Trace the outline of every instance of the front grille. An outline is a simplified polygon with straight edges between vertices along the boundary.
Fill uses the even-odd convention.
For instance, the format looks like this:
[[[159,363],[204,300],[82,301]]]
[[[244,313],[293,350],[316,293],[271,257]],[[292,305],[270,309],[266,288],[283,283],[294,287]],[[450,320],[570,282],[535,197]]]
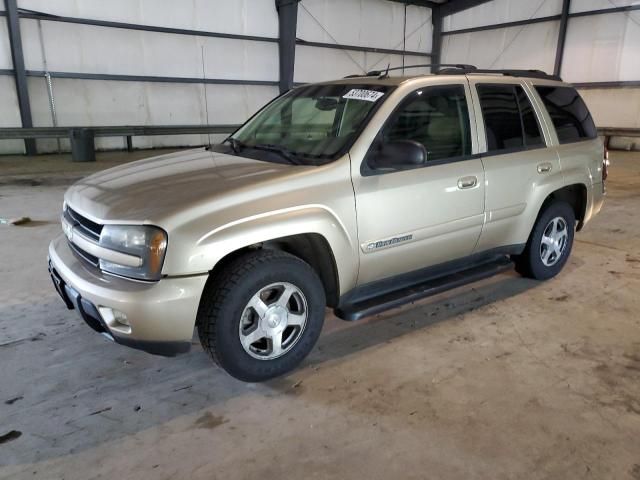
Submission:
[[[99,267],[99,259],[93,255],[92,255],[79,247],[69,240],[67,243],[75,254],[88,263],[97,268]]]
[[[98,242],[103,226],[100,224],[96,223],[81,215],[67,205],[64,215],[68,222],[73,226],[78,228],[83,235]]]

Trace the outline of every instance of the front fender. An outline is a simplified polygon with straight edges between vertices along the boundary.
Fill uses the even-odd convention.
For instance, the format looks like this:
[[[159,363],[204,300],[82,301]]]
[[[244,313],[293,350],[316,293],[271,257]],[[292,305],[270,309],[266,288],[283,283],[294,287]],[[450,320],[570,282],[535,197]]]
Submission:
[[[348,289],[355,284],[358,268],[357,241],[350,234],[347,228],[334,212],[322,205],[303,205],[254,215],[227,223],[216,227],[184,246],[172,249],[175,245],[170,245],[163,270],[165,275],[175,275],[196,274],[210,271],[221,259],[233,252],[248,246],[291,235],[312,233],[321,235],[331,247],[337,270],[341,290]]]

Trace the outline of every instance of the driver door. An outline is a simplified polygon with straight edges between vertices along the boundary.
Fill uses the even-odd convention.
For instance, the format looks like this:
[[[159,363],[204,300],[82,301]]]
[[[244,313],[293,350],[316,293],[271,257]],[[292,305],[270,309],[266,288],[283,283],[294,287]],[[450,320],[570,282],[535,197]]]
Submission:
[[[477,150],[475,124],[469,111],[471,100],[468,83],[464,81],[426,87],[412,91],[402,100],[386,122],[372,144],[361,165],[354,165],[353,174],[357,214],[360,263],[358,285],[364,284],[432,266],[471,255],[480,235],[484,220],[485,177],[481,159],[473,154]],[[400,140],[410,140],[420,142],[428,152],[424,164],[408,168],[398,158],[398,168],[374,169],[368,160],[387,143]]]

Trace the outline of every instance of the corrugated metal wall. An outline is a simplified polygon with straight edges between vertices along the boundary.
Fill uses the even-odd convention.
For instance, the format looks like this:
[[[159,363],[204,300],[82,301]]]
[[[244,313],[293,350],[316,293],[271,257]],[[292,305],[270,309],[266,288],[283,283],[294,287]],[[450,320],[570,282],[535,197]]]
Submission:
[[[59,125],[146,125],[201,124],[208,123],[240,123],[278,93],[278,20],[274,0],[70,0],[17,0],[20,8],[56,15],[153,26],[265,37],[267,42],[125,29],[24,18],[20,21],[27,70],[41,71],[45,69],[38,22],[40,22],[48,70],[53,72],[219,79],[268,82],[267,85],[206,84],[194,83],[53,78],[53,85]],[[324,80],[384,67],[429,62],[429,56],[414,56],[305,45],[309,42],[430,53],[432,46],[431,9],[382,0],[302,0],[299,4],[294,82],[306,82]],[[444,63],[468,63],[487,68],[538,68],[552,72],[560,22],[556,20],[469,33],[450,34],[446,32],[505,22],[522,21],[561,14],[562,0],[495,0],[444,18],[442,57]],[[640,81],[640,11],[571,18],[569,22],[561,75],[569,82]],[[582,89],[599,126],[640,127],[640,88]],[[31,75],[28,80],[34,126],[50,126],[52,122],[45,80]],[[21,126],[13,77],[0,74],[0,126]],[[203,136],[135,137],[135,147],[154,147],[203,144]],[[640,3],[636,0],[572,0],[571,13]],[[0,70],[12,68],[5,17],[0,17]],[[23,141],[0,141],[0,153],[23,152]],[[123,148],[123,138],[99,138],[97,148]],[[38,140],[39,151],[54,151],[57,146],[55,140]]]
[[[265,103],[278,94],[278,44],[273,41],[254,41],[125,29],[23,18],[20,22],[26,70],[44,71],[44,64],[38,25],[40,21],[48,70],[54,72],[222,79],[274,82],[274,85],[205,85],[197,83],[180,83],[52,78],[58,125],[159,125],[208,123],[217,124],[241,123]],[[17,0],[20,8],[62,16],[163,27],[265,37],[272,39],[278,38],[278,19],[274,0],[55,0]],[[410,6],[406,8],[403,4],[381,0],[303,0],[298,7],[298,37],[304,41],[425,52],[431,50],[431,12],[428,8]],[[304,45],[296,47],[295,82],[305,82],[336,78],[370,69],[402,64],[402,56]],[[34,126],[51,126],[52,122],[45,78],[30,76],[28,82]],[[0,74],[0,126],[21,126],[13,77]],[[207,140],[199,135],[158,137],[134,137],[135,147],[156,147],[203,144]],[[12,69],[5,18],[0,16],[0,69]],[[23,153],[23,141],[0,141],[0,153]],[[123,138],[97,138],[97,148],[123,148]],[[57,150],[56,140],[38,140],[38,151],[43,152]],[[405,57],[407,63],[428,63],[428,57]],[[69,148],[66,139],[62,148]]]
[[[589,16],[569,18],[562,67],[560,74],[565,81],[576,83],[634,81],[640,80],[640,10]],[[470,63],[482,68],[537,68],[549,72],[553,70],[560,21],[547,21],[539,23],[467,33],[445,35],[443,41],[443,62],[458,63]],[[447,31],[559,15],[562,8],[562,0],[494,0],[481,5],[445,18],[443,31]],[[618,87],[614,88],[582,88],[581,93],[591,109],[598,126],[640,128],[640,87]],[[570,13],[581,12],[640,4],[638,0],[571,0]]]
[[[426,7],[406,6],[406,27],[405,26],[405,5],[396,2],[371,0],[304,0],[299,4],[297,34],[301,40],[387,49],[430,53],[432,38],[431,11]],[[349,50],[339,50],[299,45],[296,50],[295,82],[308,82],[338,78],[351,74],[363,73],[370,70],[384,68],[389,64],[396,66],[402,65],[402,56]],[[406,55],[404,64],[429,64],[429,58]],[[402,41],[405,33],[406,40]]]
[[[142,31],[49,21],[41,21],[48,71],[154,76],[278,81],[278,60],[277,43]],[[53,78],[53,88],[59,125],[159,125],[207,123],[205,101],[205,85],[196,83],[177,83]],[[19,0],[18,7],[58,15],[166,27],[269,37],[278,37],[278,21],[274,0],[197,0],[186,2],[167,0],[58,0]],[[208,85],[206,95],[210,123],[240,123],[279,92],[276,85]],[[38,20],[20,19],[26,70],[45,70],[38,30]],[[28,82],[34,126],[51,126],[52,120],[44,77],[29,77]],[[20,126],[12,76],[0,76],[0,95],[1,121],[3,126]],[[160,137],[134,137],[135,147],[155,147],[204,144],[205,139],[198,135]],[[4,17],[0,19],[0,68],[12,68]],[[100,138],[96,140],[97,148],[122,148],[124,140],[120,138]],[[22,142],[4,141],[0,143],[0,153],[22,151]],[[54,151],[57,147],[56,140],[38,140],[38,151]]]

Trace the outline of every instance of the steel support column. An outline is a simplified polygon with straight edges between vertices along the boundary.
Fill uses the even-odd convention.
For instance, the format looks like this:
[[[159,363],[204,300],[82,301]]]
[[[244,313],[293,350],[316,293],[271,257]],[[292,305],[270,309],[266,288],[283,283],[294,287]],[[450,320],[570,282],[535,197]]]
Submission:
[[[10,47],[13,64],[13,69],[22,127],[33,127],[29,98],[26,73],[21,39],[17,0],[5,0],[5,5]],[[35,155],[37,152],[35,139],[24,139],[26,155]]]
[[[280,94],[293,87],[295,58],[297,21],[298,0],[276,0],[276,8],[278,12],[279,28],[279,38],[278,42],[279,52],[279,84]]]
[[[561,71],[563,55],[569,16],[570,4],[570,0],[563,0],[560,23],[556,52],[554,67],[554,75],[559,76]]]
[[[431,9],[432,17],[432,37],[431,60],[432,65],[441,63],[442,37],[443,18],[442,14],[441,7],[436,7]],[[432,67],[432,71],[437,71],[439,67]]]

